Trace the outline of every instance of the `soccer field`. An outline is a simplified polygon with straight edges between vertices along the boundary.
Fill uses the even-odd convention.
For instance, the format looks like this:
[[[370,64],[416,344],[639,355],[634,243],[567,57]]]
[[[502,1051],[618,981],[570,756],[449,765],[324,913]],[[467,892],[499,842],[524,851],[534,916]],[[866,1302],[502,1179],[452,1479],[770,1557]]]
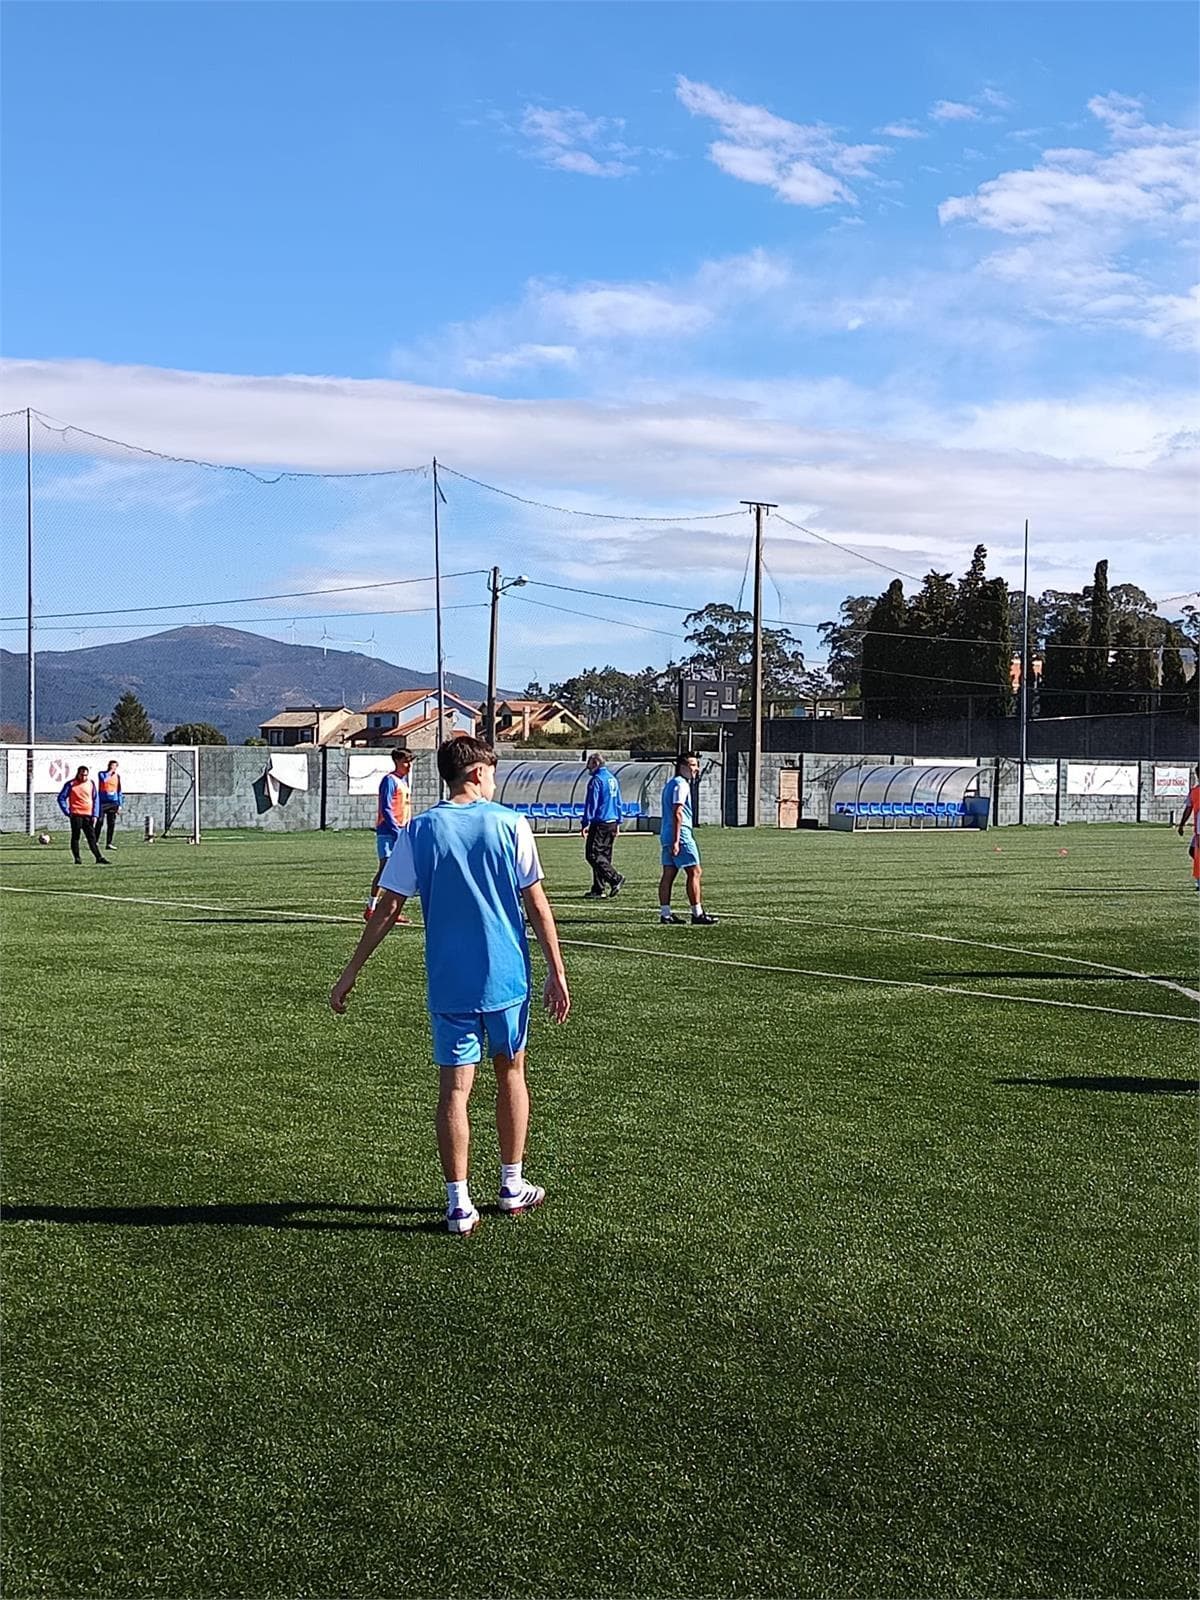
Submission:
[[[576,1005],[568,1025],[533,1024],[530,1176],[549,1188],[545,1209],[458,1241],[443,1234],[419,926],[394,932],[363,975],[347,1017],[334,1018],[325,997],[358,935],[374,847],[368,834],[213,835],[199,848],[124,839],[108,872],[10,838],[1,853],[8,1051],[3,1238],[6,1255],[5,1593],[14,1596],[1184,1596],[1195,1592],[1197,905],[1181,843],[1169,829],[1093,827],[908,836],[700,832],[713,929],[656,925],[657,841],[622,837],[623,897],[592,904],[577,839],[540,840]],[[496,1159],[489,1083],[475,1092],[474,1194],[491,1203]]]

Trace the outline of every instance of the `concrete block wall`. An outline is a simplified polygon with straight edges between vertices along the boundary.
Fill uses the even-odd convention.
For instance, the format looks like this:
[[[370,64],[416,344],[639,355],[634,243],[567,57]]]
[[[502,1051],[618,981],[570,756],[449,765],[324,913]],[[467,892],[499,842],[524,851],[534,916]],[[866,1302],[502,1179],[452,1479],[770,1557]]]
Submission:
[[[1138,764],[1140,796],[1073,795],[1067,792],[1069,763],[1064,759],[1057,763],[1058,796],[1026,794],[1025,817],[1027,825],[1081,822],[1140,822],[1167,824],[1178,820],[1185,802],[1179,798],[1154,798],[1154,767],[1184,762],[1142,761]],[[777,827],[780,770],[788,767],[800,770],[801,818],[826,824],[830,792],[839,776],[854,765],[910,765],[922,758],[884,754],[874,755],[783,754],[763,753],[760,777],[760,825]],[[963,758],[964,765],[978,764],[984,773],[983,791],[993,797],[993,824],[1000,826],[1017,825],[1019,807],[1019,764],[1014,759]],[[748,756],[742,752],[730,766],[726,794],[727,824],[744,826],[748,796]]]

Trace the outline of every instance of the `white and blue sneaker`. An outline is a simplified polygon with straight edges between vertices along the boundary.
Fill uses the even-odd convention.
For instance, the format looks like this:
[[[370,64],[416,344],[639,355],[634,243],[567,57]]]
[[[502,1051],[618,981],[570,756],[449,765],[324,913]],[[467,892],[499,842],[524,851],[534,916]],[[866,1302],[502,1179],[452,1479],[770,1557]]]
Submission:
[[[498,1207],[501,1212],[508,1215],[517,1215],[537,1208],[545,1201],[546,1192],[544,1187],[523,1181],[519,1188],[515,1190],[501,1188],[498,1199]]]
[[[472,1205],[469,1209],[459,1208],[446,1213],[446,1227],[448,1232],[455,1235],[468,1235],[481,1225],[481,1217],[478,1209]]]

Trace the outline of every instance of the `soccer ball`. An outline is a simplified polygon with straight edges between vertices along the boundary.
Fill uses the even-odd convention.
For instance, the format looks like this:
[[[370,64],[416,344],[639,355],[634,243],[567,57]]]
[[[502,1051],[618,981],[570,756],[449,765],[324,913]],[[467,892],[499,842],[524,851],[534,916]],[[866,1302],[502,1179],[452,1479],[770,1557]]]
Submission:
[[[38,844],[42,846],[48,846],[52,844],[52,837],[48,832],[43,832],[38,835]]]

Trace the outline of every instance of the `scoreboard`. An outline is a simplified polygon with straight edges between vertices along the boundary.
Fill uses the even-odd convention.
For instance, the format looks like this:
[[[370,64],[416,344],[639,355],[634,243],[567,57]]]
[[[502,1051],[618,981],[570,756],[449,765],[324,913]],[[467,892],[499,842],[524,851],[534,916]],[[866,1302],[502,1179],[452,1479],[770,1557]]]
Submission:
[[[736,680],[707,680],[683,678],[680,683],[680,716],[683,723],[716,723],[737,722],[739,713],[740,686]]]

